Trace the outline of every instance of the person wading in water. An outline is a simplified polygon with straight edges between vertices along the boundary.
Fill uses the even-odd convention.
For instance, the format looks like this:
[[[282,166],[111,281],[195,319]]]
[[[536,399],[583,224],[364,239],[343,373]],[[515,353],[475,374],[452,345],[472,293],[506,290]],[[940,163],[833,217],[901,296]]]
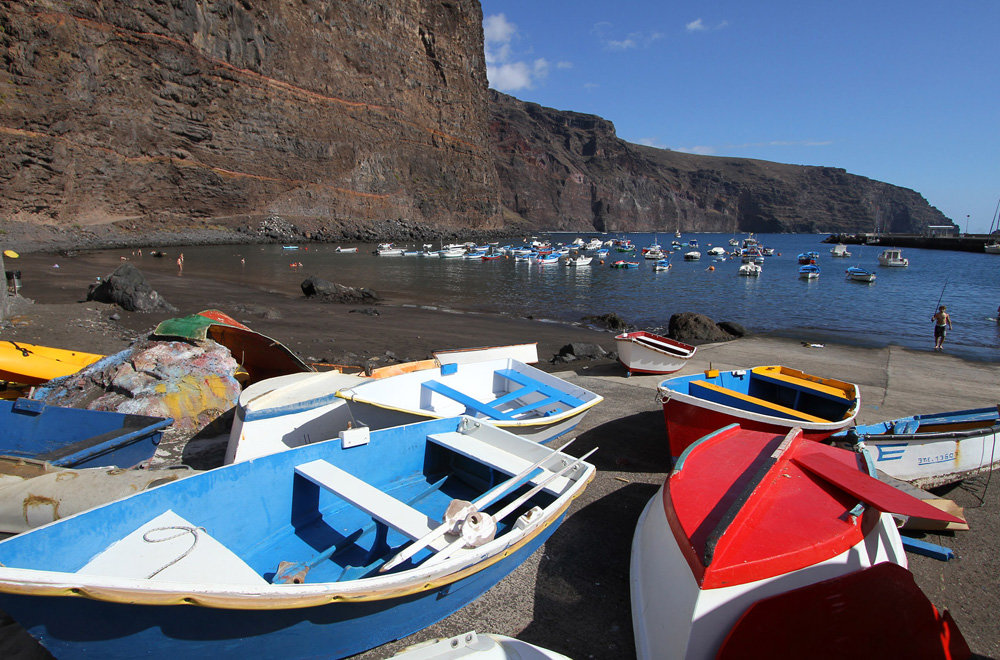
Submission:
[[[943,344],[946,334],[946,330],[952,329],[952,323],[949,315],[946,311],[946,306],[942,305],[932,317],[935,323],[934,333],[935,341],[934,350],[940,351],[943,350]]]

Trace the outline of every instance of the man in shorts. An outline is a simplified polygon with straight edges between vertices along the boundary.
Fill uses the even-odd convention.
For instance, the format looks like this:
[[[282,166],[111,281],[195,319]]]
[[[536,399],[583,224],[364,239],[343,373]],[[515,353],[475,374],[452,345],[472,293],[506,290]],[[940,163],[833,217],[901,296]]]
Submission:
[[[942,305],[932,317],[935,323],[934,333],[935,343],[934,350],[939,351],[943,351],[943,344],[946,334],[946,330],[950,330],[952,327],[950,316],[946,311],[946,306]]]

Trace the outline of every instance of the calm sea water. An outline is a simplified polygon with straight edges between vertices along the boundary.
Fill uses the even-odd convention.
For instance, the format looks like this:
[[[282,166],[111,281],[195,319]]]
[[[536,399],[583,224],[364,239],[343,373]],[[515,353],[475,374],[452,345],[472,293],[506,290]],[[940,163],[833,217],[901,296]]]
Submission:
[[[734,321],[755,332],[789,336],[812,342],[832,341],[872,346],[897,345],[928,350],[933,346],[931,317],[939,301],[947,306],[955,325],[946,344],[949,353],[979,360],[995,360],[1000,342],[1000,327],[995,319],[1000,299],[1000,255],[916,249],[902,250],[911,263],[906,269],[878,266],[879,246],[849,246],[852,258],[832,258],[824,235],[761,234],[756,237],[777,253],[765,259],[761,277],[739,277],[739,259],[717,261],[707,255],[709,246],[729,247],[729,234],[684,234],[679,240],[668,234],[655,236],[661,245],[698,239],[703,256],[699,262],[684,262],[681,252],[674,253],[672,270],[654,273],[653,262],[640,259],[639,269],[615,270],[607,265],[619,256],[613,250],[607,263],[576,268],[515,262],[513,258],[493,261],[415,257],[377,257],[372,245],[360,244],[357,254],[336,253],[336,245],[310,245],[290,251],[279,245],[184,247],[184,272],[226,279],[300,296],[300,283],[308,274],[350,286],[366,286],[394,301],[460,310],[531,316],[559,322],[579,322],[582,317],[613,312],[642,329],[665,330],[671,314],[690,311],[704,314],[716,321]],[[807,251],[819,251],[822,274],[816,281],[799,279],[797,254]],[[846,280],[844,270],[855,264],[877,272],[877,280],[870,285]],[[641,248],[655,241],[652,233],[621,234]],[[592,234],[546,234],[552,241],[568,243],[578,236],[587,240]],[[160,268],[174,268],[175,249],[167,259],[157,260]],[[152,259],[144,259],[143,268],[152,267]],[[603,241],[620,236],[600,235]]]

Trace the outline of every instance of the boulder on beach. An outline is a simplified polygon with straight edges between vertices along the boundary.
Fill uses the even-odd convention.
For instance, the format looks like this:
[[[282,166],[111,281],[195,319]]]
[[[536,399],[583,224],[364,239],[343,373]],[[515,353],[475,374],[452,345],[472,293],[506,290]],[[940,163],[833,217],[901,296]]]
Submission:
[[[120,352],[106,357],[76,373],[50,381],[36,390],[35,398],[52,405],[171,418],[175,419],[169,433],[174,436],[191,438],[236,405],[242,387],[235,376],[239,366],[227,348],[212,340],[194,342],[174,341],[159,341],[147,338]]]
[[[92,284],[87,294],[87,300],[94,300],[98,302],[116,304],[127,311],[150,312],[159,310],[176,311],[176,308],[163,299],[147,282],[139,269],[129,262],[124,262],[111,275],[99,283]]]
[[[628,330],[630,326],[627,322],[614,312],[601,315],[585,316],[583,320],[596,326],[605,329],[616,332],[624,332]]]
[[[325,302],[342,303],[376,303],[380,298],[373,290],[366,288],[356,288],[330,282],[314,276],[310,276],[300,284],[304,295],[308,298],[317,298]]]
[[[722,324],[718,324],[705,315],[691,312],[685,312],[672,315],[668,325],[668,337],[675,340],[691,344],[696,344],[729,341],[742,336],[725,329]],[[732,324],[736,327],[743,329],[737,324]]]

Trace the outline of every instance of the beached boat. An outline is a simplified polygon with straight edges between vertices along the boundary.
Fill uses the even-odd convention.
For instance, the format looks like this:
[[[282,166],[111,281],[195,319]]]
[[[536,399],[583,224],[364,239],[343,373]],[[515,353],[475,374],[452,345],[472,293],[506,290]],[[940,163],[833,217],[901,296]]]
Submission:
[[[701,259],[701,252],[696,250],[692,250],[684,253],[683,259],[687,261],[693,261]]]
[[[103,355],[37,345],[7,340],[0,340],[0,380],[4,380],[27,385],[37,385],[59,377],[70,375],[103,358]]]
[[[875,281],[876,277],[875,273],[857,266],[847,268],[846,273],[847,279],[854,281],[869,283]]]
[[[191,340],[211,339],[226,347],[247,374],[245,385],[282,375],[301,372],[313,372],[314,368],[306,363],[288,348],[276,340],[255,331],[219,310],[203,310],[197,314],[165,320],[157,325],[152,333],[158,337],[176,337]]]
[[[800,266],[798,272],[800,278],[805,279],[816,279],[820,276],[821,270],[819,266],[814,264],[806,264]]]
[[[609,267],[616,269],[631,269],[640,267],[638,262],[632,262],[621,260],[619,260],[612,263]]]
[[[712,433],[686,449],[661,489],[652,497],[639,518],[632,543],[630,578],[633,627],[638,658],[855,657],[951,657],[940,654],[943,634],[961,637],[952,621],[913,596],[913,589],[901,594],[898,587],[909,579],[906,555],[891,512],[950,521],[959,520],[876,479],[865,455],[806,440],[800,428],[780,433],[747,430],[734,423]],[[863,573],[865,589],[822,591],[819,598],[803,598],[801,590],[817,589],[817,584]],[[878,621],[878,635],[853,634],[850,627],[860,621]],[[893,567],[865,574],[872,567],[884,564]],[[763,623],[755,608],[763,608],[769,615]]]
[[[762,272],[762,265],[751,262],[741,264],[738,270],[738,275],[743,276],[760,276]]]
[[[433,355],[439,364],[457,363],[462,364],[500,359],[514,359],[526,364],[533,364],[538,362],[537,342],[531,343],[443,350],[434,351]]]
[[[449,638],[430,640],[407,648],[391,657],[396,660],[457,660],[461,658],[489,660],[569,660],[568,656],[513,638],[496,634],[486,634],[469,631]]]
[[[908,259],[901,256],[901,250],[893,248],[883,250],[878,259],[880,266],[893,267],[908,267]]]
[[[991,407],[930,414],[916,415],[868,425],[858,425],[832,436],[831,441],[851,444],[863,442],[872,455],[876,468],[895,478],[912,483],[922,488],[929,488],[956,482],[1000,466],[1000,453],[997,446],[997,435],[1000,430],[1000,412],[997,407]]]
[[[48,462],[55,466],[77,468],[112,466],[124,468],[132,467],[152,457],[166,427],[173,423],[173,419],[85,409],[55,406],[22,397],[11,401],[0,400],[0,455]]]
[[[633,373],[664,374],[672,373],[683,367],[695,354],[696,347],[665,337],[643,331],[635,331],[620,334],[615,337],[618,360],[628,371],[628,376]]]
[[[846,245],[842,244],[836,244],[830,251],[831,257],[842,258],[851,257],[851,252],[847,250]]]
[[[658,397],[663,407],[671,455],[676,458],[688,446],[701,437],[729,424],[740,423],[745,429],[782,433],[794,427],[802,428],[807,438],[820,441],[852,424],[860,408],[860,391],[856,385],[831,378],[817,376],[783,366],[759,366],[754,368],[728,371],[708,370],[703,373],[669,378],[658,385]]]
[[[467,417],[435,420],[307,446],[211,470],[128,497],[0,542],[0,606],[58,658],[89,653],[101,658],[254,656],[259,657],[346,657],[418,631],[470,603],[529,557],[556,530],[573,500],[581,494],[596,471],[592,465]]]
[[[501,359],[462,364],[452,363],[364,383],[339,390],[336,395],[347,400],[358,422],[374,428],[383,428],[427,419],[466,414],[537,442],[547,442],[575,428],[589,410],[604,399],[600,396],[514,359]]]

